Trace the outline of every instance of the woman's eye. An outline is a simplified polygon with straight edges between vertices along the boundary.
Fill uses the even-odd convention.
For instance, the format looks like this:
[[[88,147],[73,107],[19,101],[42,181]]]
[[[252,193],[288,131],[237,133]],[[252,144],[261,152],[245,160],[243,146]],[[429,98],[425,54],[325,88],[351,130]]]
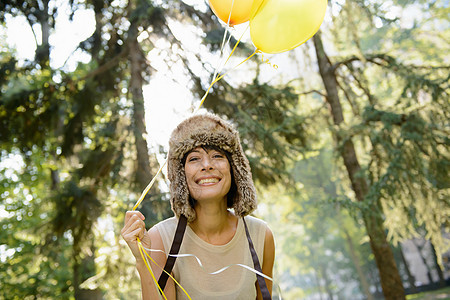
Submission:
[[[218,153],[216,154],[215,155],[214,153],[213,158],[223,158],[224,156],[222,154]]]
[[[187,160],[190,162],[197,161],[198,159],[198,157],[192,157]]]

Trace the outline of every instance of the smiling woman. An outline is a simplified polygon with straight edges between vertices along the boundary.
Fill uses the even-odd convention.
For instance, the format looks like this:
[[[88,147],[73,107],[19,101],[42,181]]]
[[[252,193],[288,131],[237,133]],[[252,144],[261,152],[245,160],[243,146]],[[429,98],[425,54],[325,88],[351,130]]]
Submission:
[[[157,265],[165,265],[164,269],[174,277],[193,299],[271,299],[272,284],[271,280],[275,251],[273,236],[266,223],[249,215],[256,207],[256,194],[248,161],[244,154],[237,131],[227,122],[212,114],[204,114],[191,117],[181,123],[173,132],[169,141],[168,176],[170,181],[171,203],[175,216],[159,223],[147,231],[143,222],[144,216],[139,212],[127,212],[122,235],[136,258],[136,266],[141,278],[143,299],[158,299],[158,292],[139,252],[137,238],[148,249],[152,250],[149,254],[156,263],[151,264],[154,274],[160,278],[158,282],[168,299],[188,299],[186,295]],[[202,262],[203,267],[194,259],[188,258],[175,260],[177,253],[194,255]],[[226,268],[224,272],[215,272]]]
[[[200,208],[210,204],[214,205],[216,201],[223,205],[227,205],[227,195],[231,186],[231,179],[230,164],[224,152],[217,150],[209,150],[205,147],[197,147],[188,153],[185,164],[186,179],[191,197],[192,206],[198,205]]]

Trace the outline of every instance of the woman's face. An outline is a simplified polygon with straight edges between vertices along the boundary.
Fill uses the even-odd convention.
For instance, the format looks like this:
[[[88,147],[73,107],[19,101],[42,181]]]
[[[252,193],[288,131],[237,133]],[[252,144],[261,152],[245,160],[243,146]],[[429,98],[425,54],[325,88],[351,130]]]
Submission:
[[[197,147],[187,155],[185,165],[185,173],[188,187],[191,197],[198,201],[209,200],[225,200],[226,205],[226,197],[230,189],[231,181],[230,164],[225,154],[220,151],[212,149],[205,149],[201,147]]]

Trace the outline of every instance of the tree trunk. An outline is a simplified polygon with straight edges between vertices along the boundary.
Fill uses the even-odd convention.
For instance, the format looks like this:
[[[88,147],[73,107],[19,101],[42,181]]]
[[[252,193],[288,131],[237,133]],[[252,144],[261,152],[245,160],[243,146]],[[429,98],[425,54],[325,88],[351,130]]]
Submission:
[[[137,39],[137,24],[133,21],[130,26],[129,52],[130,72],[131,73],[129,91],[130,92],[133,104],[133,133],[134,133],[137,157],[136,182],[141,189],[145,188],[151,179],[151,173],[147,142],[145,138],[147,134],[145,123],[145,116],[143,90],[142,90],[144,81],[142,74],[144,70],[145,63],[145,59]]]
[[[325,283],[325,290],[328,296],[328,300],[333,300],[333,295],[332,291],[330,287],[330,281],[327,274],[327,270],[325,265],[324,264],[320,264],[320,270],[321,276],[323,279]]]
[[[421,259],[427,271],[427,276],[430,285],[434,283],[434,281],[431,273],[432,271],[429,265],[428,264],[426,259],[422,251],[426,244],[426,241],[424,241],[423,245],[421,245],[417,244],[413,239],[413,244],[416,246],[419,256]]]
[[[430,242],[431,249],[434,265],[438,275],[439,280],[439,284],[442,289],[446,285],[444,276],[443,271],[441,268],[441,267],[438,262],[437,255],[434,245]]]
[[[49,0],[43,0],[42,3],[43,7],[41,11],[39,11],[38,15],[39,23],[41,27],[41,34],[42,40],[40,45],[37,45],[37,48],[35,52],[35,59],[40,65],[42,69],[43,69],[49,66],[50,48],[49,39],[50,35],[49,12]]]
[[[80,286],[83,282],[92,276],[96,275],[95,258],[95,249],[93,240],[91,240],[90,250],[91,254],[84,257],[83,258],[81,252],[82,252],[80,244],[81,242],[79,236],[75,234],[74,237],[73,252],[72,256],[73,262],[73,276],[74,298],[77,300],[103,300],[103,294],[100,288],[90,289],[85,289]]]
[[[403,248],[401,243],[399,243],[399,246],[400,254],[403,264],[404,264],[406,273],[407,273],[409,285],[412,292],[417,292],[417,288],[415,284],[415,278],[413,274],[411,273],[408,262],[405,257],[403,252]]]
[[[98,61],[99,59],[99,52],[101,51],[102,45],[102,37],[101,37],[103,25],[103,16],[104,18],[103,11],[105,3],[102,1],[95,1],[93,2],[95,17],[95,30],[92,36],[93,40],[93,45],[91,50],[91,54],[93,58],[93,60]]]
[[[379,272],[383,293],[386,299],[405,299],[405,294],[400,275],[395,262],[392,250],[387,242],[380,208],[378,203],[366,203],[371,207],[361,210],[370,242],[371,247]],[[325,87],[327,95],[326,99],[330,107],[330,111],[335,125],[340,126],[344,121],[343,113],[339,96],[337,80],[331,63],[324,49],[319,32],[313,38],[319,67],[319,71]],[[361,170],[357,157],[354,145],[351,139],[343,140],[339,134],[335,134],[335,138],[338,144],[343,145],[340,151],[342,157],[356,198],[360,202],[364,202],[368,189],[365,178],[359,174]]]
[[[74,271],[74,280],[73,284],[74,288],[74,298],[77,300],[87,300],[85,299],[94,300],[103,300],[103,294],[100,288],[93,289],[84,289],[79,286],[87,279],[85,273],[86,265],[95,264],[94,257],[88,257],[84,259],[80,259],[79,254],[78,257],[74,262],[73,273]]]
[[[318,272],[316,272],[318,271],[314,272],[314,276],[316,280],[317,285],[319,294],[319,299],[322,300],[322,290],[321,281],[320,283]]]
[[[367,298],[365,299],[369,300],[373,300],[374,299],[370,291],[370,286],[368,281],[362,269],[359,258],[358,253],[355,248],[351,237],[346,228],[342,226],[341,229],[343,230],[348,246],[350,255],[353,262],[355,266],[363,291]]]

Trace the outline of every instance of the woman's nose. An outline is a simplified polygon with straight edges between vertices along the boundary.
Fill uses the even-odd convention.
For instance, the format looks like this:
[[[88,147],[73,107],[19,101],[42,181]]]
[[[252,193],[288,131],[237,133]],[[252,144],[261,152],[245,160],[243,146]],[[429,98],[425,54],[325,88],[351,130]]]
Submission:
[[[202,170],[209,170],[213,169],[213,164],[210,158],[208,157],[204,157],[202,160]]]

